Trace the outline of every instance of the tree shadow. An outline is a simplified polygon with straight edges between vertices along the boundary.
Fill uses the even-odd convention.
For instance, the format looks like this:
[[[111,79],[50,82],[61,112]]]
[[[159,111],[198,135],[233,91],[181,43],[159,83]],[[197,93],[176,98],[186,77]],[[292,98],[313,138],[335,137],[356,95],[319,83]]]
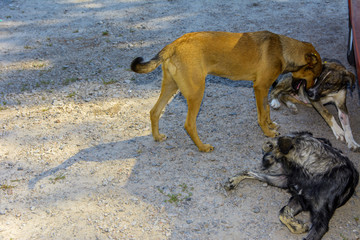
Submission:
[[[0,50],[0,58],[4,59],[0,64],[3,68],[1,70],[0,86],[4,89],[5,94],[17,95],[34,91],[40,92],[59,91],[77,81],[112,81],[120,82],[131,78],[127,73],[132,58],[136,56],[136,50],[150,51],[155,46],[160,49],[162,45],[156,42],[164,36],[167,29],[143,29],[139,27],[146,20],[142,17],[145,13],[135,10],[144,6],[150,6],[156,9],[160,9],[167,5],[172,6],[171,2],[154,1],[120,2],[99,2],[91,4],[85,2],[50,3],[46,2],[40,3],[33,3],[36,10],[30,8],[26,9],[27,15],[21,14],[21,10],[25,9],[26,5],[11,5],[12,1],[6,0],[0,2],[4,10],[0,12],[4,14],[6,10],[11,9],[13,15],[6,19],[0,24],[5,34],[0,36]],[[163,17],[169,17],[182,18],[181,14],[177,16],[170,16],[170,13],[164,12]],[[151,35],[150,44],[143,40],[147,35]],[[19,104],[15,101],[8,101],[8,106]],[[35,10],[37,16],[35,20],[30,17],[34,14]],[[146,16],[153,20],[159,21],[153,16]],[[87,4],[93,6],[88,8]],[[115,9],[118,14],[114,14]],[[79,52],[82,54],[73,54]]]

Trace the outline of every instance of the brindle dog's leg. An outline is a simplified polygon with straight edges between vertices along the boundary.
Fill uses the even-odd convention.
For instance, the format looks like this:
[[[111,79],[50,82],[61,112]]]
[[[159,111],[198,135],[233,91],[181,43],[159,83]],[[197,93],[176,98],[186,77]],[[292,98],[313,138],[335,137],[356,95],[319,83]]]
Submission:
[[[330,127],[332,129],[333,133],[337,139],[341,141],[345,141],[345,134],[343,130],[338,124],[335,119],[333,115],[323,106],[321,102],[311,102],[314,107],[319,113],[327,123]]]
[[[303,210],[303,209],[299,201],[296,197],[291,197],[287,205],[283,207],[280,211],[279,218],[280,220],[292,233],[299,234],[307,232],[309,230],[309,226],[301,221],[296,219],[295,216]]]
[[[360,151],[360,145],[355,141],[353,137],[352,132],[350,125],[349,117],[346,106],[342,108],[338,107],[338,116],[342,125],[345,135],[345,140],[348,146],[348,148],[352,150],[353,151]]]

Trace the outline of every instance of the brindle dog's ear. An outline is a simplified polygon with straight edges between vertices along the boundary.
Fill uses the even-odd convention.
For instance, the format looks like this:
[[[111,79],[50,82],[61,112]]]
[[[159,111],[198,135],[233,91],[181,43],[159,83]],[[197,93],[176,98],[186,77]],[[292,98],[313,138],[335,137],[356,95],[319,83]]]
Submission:
[[[344,81],[345,79],[348,84],[349,84],[351,90],[352,92],[355,87],[355,80],[356,82],[355,75],[353,73],[347,70],[345,70],[344,72],[343,70],[343,75]]]
[[[314,67],[318,62],[318,54],[314,53],[308,53],[305,55],[305,59],[307,63],[309,66],[310,67]]]
[[[279,138],[278,139],[278,144],[280,152],[284,154],[288,154],[289,152],[293,147],[293,143],[291,138],[287,137],[281,137]]]

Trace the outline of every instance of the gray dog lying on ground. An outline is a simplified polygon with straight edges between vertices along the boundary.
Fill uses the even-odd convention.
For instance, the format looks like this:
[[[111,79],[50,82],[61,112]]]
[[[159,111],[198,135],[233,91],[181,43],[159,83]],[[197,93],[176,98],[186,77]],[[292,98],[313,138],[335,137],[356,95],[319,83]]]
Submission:
[[[338,140],[345,141],[350,149],[354,151],[360,151],[360,145],[354,140],[350,126],[348,111],[346,105],[347,86],[349,85],[353,87],[355,83],[355,78],[354,74],[348,71],[341,63],[336,60],[328,60],[323,63],[323,69],[314,86],[307,91],[305,89],[305,80],[293,80],[291,76],[284,76],[281,80],[272,90],[270,94],[271,102],[270,104],[273,109],[278,109],[282,101],[293,113],[297,113],[297,108],[294,103],[304,104],[308,106],[313,106],[321,115],[330,127]],[[328,103],[333,103],[336,107],[338,111],[338,116],[341,122],[342,128],[339,126],[334,117],[323,105]]]
[[[352,162],[337,149],[332,147],[331,143],[327,139],[313,137],[311,133],[307,132],[299,132],[272,139],[263,145],[263,154],[262,165],[264,172],[260,173],[251,171],[246,171],[228,179],[224,186],[226,190],[234,189],[243,179],[254,179],[259,180],[280,188],[288,189],[292,196],[287,205],[280,210],[280,221],[293,233],[304,233],[308,231],[305,240],[316,240],[321,239],[328,230],[329,222],[335,211],[338,208],[347,202],[353,194],[358,183],[359,175]],[[310,211],[311,225],[302,222],[294,217],[302,211]]]

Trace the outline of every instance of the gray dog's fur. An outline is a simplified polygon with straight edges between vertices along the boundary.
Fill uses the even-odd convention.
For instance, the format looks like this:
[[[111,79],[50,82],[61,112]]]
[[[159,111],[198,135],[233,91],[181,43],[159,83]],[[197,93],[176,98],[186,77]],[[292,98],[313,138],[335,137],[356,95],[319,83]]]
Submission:
[[[348,199],[352,196],[358,183],[359,175],[352,162],[339,150],[333,147],[327,139],[313,137],[311,133],[307,132],[298,132],[270,140],[263,145],[264,157],[263,155],[262,165],[264,172],[260,173],[251,171],[244,172],[230,178],[225,184],[225,189],[228,190],[234,189],[241,181],[248,178],[255,179],[269,183],[271,185],[289,190],[292,195],[287,205],[280,210],[280,220],[292,233],[303,233],[309,231],[305,239],[308,240],[319,240],[328,230],[329,222],[336,209],[346,203]],[[294,217],[302,211],[310,211],[311,225],[302,222]]]

